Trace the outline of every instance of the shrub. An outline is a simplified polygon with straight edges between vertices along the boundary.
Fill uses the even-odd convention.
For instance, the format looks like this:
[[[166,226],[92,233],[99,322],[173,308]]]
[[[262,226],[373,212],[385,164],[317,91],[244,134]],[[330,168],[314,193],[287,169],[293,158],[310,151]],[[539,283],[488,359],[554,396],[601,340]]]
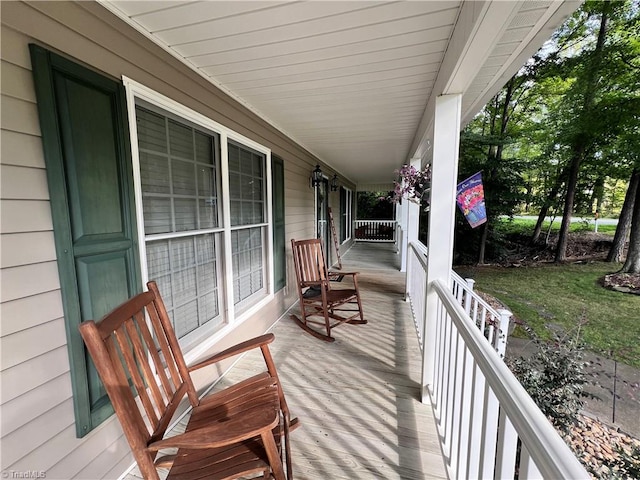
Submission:
[[[544,342],[529,331],[538,347],[536,352],[529,358],[520,357],[509,361],[509,366],[525,389],[542,411],[559,430],[568,432],[572,425],[576,423],[578,414],[583,405],[583,398],[587,395],[584,390],[584,386],[587,381],[584,372],[583,348],[578,331],[574,337],[567,335],[552,342]]]

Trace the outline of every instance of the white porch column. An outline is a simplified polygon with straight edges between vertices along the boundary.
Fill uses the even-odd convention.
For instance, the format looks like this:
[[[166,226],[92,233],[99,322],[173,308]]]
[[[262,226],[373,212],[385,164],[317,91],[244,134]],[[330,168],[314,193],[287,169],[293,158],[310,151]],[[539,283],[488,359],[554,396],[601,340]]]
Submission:
[[[453,251],[455,212],[456,205],[455,200],[457,181],[461,104],[461,94],[450,94],[437,97],[435,106],[433,148],[432,177],[430,195],[430,210],[428,240],[427,292],[422,373],[422,403],[430,401],[428,389],[433,381],[434,352],[436,343],[435,330],[437,315],[437,296],[430,284],[436,279],[442,279],[448,286],[453,258]]]
[[[406,228],[405,244],[403,250],[403,255],[401,267],[401,271],[406,271],[406,265],[408,250],[408,243],[418,240],[420,205],[407,199],[403,199],[403,211],[405,212]],[[421,168],[421,158],[412,158],[410,164],[420,171]]]

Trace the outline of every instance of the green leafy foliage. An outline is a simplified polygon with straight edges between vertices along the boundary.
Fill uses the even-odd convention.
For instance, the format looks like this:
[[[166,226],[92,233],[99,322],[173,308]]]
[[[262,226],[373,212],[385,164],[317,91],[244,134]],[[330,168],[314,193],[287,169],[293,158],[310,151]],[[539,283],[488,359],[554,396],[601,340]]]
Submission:
[[[607,478],[616,480],[619,479],[640,479],[640,447],[634,444],[628,449],[619,446],[615,449],[619,457],[618,461],[614,462],[609,461],[605,465],[609,468]]]
[[[585,363],[582,356],[584,346],[580,340],[579,331],[573,336],[565,336],[552,342],[544,342],[534,335],[534,340],[538,348],[536,352],[529,358],[522,357],[509,361],[510,368],[528,393],[542,411],[558,429],[568,432],[577,420],[577,416],[584,403],[583,399],[586,395],[584,387],[587,382],[584,372]]]

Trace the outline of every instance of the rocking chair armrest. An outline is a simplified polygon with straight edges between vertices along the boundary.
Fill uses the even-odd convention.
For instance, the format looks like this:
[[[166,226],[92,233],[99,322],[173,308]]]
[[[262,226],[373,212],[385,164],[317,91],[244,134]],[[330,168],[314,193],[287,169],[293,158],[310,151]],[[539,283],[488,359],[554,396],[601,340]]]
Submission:
[[[274,428],[279,423],[279,416],[277,408],[270,404],[246,411],[244,415],[236,417],[224,422],[215,423],[174,436],[151,443],[147,447],[148,451],[155,452],[163,449],[172,448],[199,449],[214,448],[237,443],[260,435]]]
[[[193,365],[188,368],[189,372],[214,364],[228,358],[272,343],[275,337],[272,333],[269,333],[243,342],[228,348],[201,361]]]
[[[354,272],[338,271],[332,270],[328,272],[330,276],[331,275],[344,275],[355,276],[359,274],[361,272]]]

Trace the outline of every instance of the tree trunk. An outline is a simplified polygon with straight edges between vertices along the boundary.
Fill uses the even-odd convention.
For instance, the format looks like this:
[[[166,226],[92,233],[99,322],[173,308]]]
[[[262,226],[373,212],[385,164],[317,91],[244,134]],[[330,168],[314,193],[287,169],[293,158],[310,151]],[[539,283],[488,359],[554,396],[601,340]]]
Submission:
[[[575,194],[580,166],[591,141],[591,136],[583,131],[576,133],[571,144],[572,151],[570,169],[561,227],[558,237],[555,259],[556,264],[566,259],[566,251],[569,229],[574,206]],[[579,123],[591,115],[594,107],[598,76],[602,59],[603,50],[607,27],[607,9],[602,12],[596,45],[593,55],[593,62],[589,69],[585,80],[586,86],[580,113],[575,120]]]
[[[561,227],[558,235],[558,239],[556,249],[555,262],[563,262],[566,258],[566,251],[568,240],[568,234],[572,217],[579,170],[584,153],[581,148],[576,150],[572,159],[570,168],[562,220]]]
[[[640,170],[634,169],[629,181],[628,187],[618,222],[612,245],[607,257],[607,262],[622,262],[627,237],[629,233],[634,206],[640,180]]]
[[[483,265],[485,262],[485,257],[486,245],[488,234],[489,225],[486,221],[483,227],[483,232],[481,237],[479,253],[478,262],[478,264]]]
[[[566,167],[560,171],[560,172],[554,185],[540,211],[530,243],[534,244],[538,242],[541,233],[544,220],[548,214],[549,208],[550,208],[559,192],[564,180],[566,173]]]
[[[623,273],[633,273],[637,274],[640,273],[640,198],[639,200],[640,192],[640,188],[636,188],[636,193],[631,224],[629,247],[627,257],[624,265],[621,271]]]
[[[595,182],[593,188],[593,192],[591,200],[592,204],[595,203],[595,213],[602,214],[601,210],[604,194],[604,185],[605,181],[604,177],[598,177]]]

